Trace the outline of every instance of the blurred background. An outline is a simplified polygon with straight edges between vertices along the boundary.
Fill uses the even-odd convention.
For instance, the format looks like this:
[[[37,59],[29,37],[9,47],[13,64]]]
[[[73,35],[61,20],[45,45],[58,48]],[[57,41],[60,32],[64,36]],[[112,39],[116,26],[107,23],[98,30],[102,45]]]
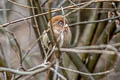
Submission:
[[[44,31],[48,29],[48,24],[47,26],[48,21],[52,18],[50,16],[63,15],[68,19],[70,28],[72,32],[72,39],[71,44],[69,49],[71,49],[71,53],[69,50],[67,53],[63,52],[62,56],[63,56],[61,65],[63,68],[60,69],[60,75],[65,77],[63,78],[59,78],[55,80],[111,80],[115,79],[116,80],[120,80],[119,64],[120,64],[119,54],[120,52],[120,4],[119,0],[0,0],[0,80],[46,80],[46,74],[47,70],[44,71],[40,73],[38,72],[33,75],[27,75],[17,74],[16,72],[12,72],[8,70],[1,70],[1,66],[2,67],[9,69],[19,70],[25,72],[30,71],[28,70],[39,65],[43,63],[45,58],[44,50],[46,49],[42,48],[41,40],[39,39],[42,35]],[[64,11],[64,15],[62,11],[62,9]],[[51,79],[49,78],[49,80],[53,80]]]

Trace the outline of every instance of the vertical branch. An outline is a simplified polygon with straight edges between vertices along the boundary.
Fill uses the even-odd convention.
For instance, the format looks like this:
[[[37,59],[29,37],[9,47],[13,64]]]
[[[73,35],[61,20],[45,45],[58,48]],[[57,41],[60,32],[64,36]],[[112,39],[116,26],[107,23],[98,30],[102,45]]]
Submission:
[[[41,17],[36,17],[34,15],[38,14],[38,13],[40,13],[37,9],[39,9],[39,5],[36,4],[38,2],[35,2],[39,0],[36,0],[34,1],[34,0],[30,0],[30,1],[28,1],[30,6],[32,6],[32,7],[37,7],[37,9],[34,9],[34,8],[30,9],[30,14],[34,16],[34,18],[32,18],[32,24],[33,24],[33,28],[35,33],[35,32],[36,38],[39,38],[41,35],[44,29],[44,25],[40,24],[43,23],[43,24],[47,24],[41,21],[43,21],[41,18]],[[45,55],[44,54],[43,48],[41,43],[41,39],[38,40],[39,48],[40,48],[40,53],[42,56],[43,59]],[[42,12],[41,13],[42,13]]]
[[[6,63],[5,59],[2,59],[2,57],[0,57],[0,66],[6,67],[7,64]],[[10,72],[6,72],[5,71],[7,80],[11,80],[11,73]],[[4,57],[4,53],[3,48],[1,42],[0,45],[0,50]],[[1,77],[0,79],[1,80]]]
[[[10,60],[10,51],[11,53],[10,48],[9,39],[8,38],[9,34],[8,33],[4,33],[5,35],[6,40],[6,44],[7,50],[4,50],[6,51],[4,52],[8,54],[5,54],[5,56],[6,62],[7,60],[8,67],[11,67]],[[4,19],[3,17],[3,22],[6,23],[7,21],[7,14],[5,10],[3,11],[3,15]],[[6,9],[6,4],[7,0],[2,0],[3,8],[4,9]],[[7,28],[4,29],[7,30]]]

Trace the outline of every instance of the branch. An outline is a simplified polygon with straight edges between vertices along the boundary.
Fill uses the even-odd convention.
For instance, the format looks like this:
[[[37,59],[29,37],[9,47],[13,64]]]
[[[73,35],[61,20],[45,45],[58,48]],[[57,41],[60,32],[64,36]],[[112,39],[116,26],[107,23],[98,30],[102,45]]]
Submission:
[[[94,2],[112,2],[110,1],[115,2],[116,2],[120,1],[120,0],[97,0]]]
[[[87,53],[98,54],[110,54],[114,55],[115,53],[115,51],[105,50],[80,50],[73,48],[60,48],[60,51],[64,52],[68,52],[81,53],[81,54],[85,53],[89,54]],[[54,49],[57,50],[59,49]]]
[[[2,67],[0,67],[0,72],[4,72],[2,71],[6,72],[10,72],[18,75],[34,75],[34,74],[43,72],[49,69],[54,63],[49,64],[51,65],[47,65],[42,68],[33,70],[34,71],[21,71],[13,69]]]
[[[108,18],[99,20],[91,21],[86,21],[74,23],[69,25],[70,26],[78,25],[83,24],[90,24],[103,22],[111,20],[119,19],[120,17],[120,16],[115,16],[117,17]]]
[[[34,17],[42,16],[47,14],[59,11],[60,11],[63,9],[60,8],[61,9],[52,10],[52,11],[39,14],[32,16],[27,17],[20,19],[9,22],[4,24],[0,25],[0,27],[7,27],[8,25],[16,23],[22,21],[30,19]],[[83,5],[87,3],[90,3],[88,2],[83,2],[85,3],[81,3],[74,5],[66,7],[64,7],[63,10],[68,10],[66,9],[77,7]]]

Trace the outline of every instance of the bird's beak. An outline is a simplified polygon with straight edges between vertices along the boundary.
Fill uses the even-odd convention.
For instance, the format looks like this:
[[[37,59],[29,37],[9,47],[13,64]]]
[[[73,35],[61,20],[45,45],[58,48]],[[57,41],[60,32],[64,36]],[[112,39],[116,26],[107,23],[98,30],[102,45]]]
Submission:
[[[68,27],[68,24],[65,24],[64,28]]]
[[[68,24],[65,24],[64,29],[65,32],[67,32],[69,27]]]

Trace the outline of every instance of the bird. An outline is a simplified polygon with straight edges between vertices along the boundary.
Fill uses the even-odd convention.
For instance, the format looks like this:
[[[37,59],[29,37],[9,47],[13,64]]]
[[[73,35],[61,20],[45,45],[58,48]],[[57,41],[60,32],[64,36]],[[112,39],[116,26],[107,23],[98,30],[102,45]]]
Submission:
[[[68,21],[66,17],[62,15],[59,15],[52,17],[50,21],[48,22],[48,26],[49,28],[52,24],[53,31],[56,39],[58,43],[60,48],[62,47],[66,47],[70,46],[71,38],[72,38],[72,34],[70,28],[68,24]],[[46,32],[43,36],[42,40],[45,47],[45,48],[49,48],[49,45],[50,41],[48,37],[48,35]]]
[[[52,27],[54,34],[55,37],[58,44],[59,48],[63,48],[71,46],[70,45],[70,43],[72,38],[72,34],[70,28],[68,24],[68,20],[65,16],[61,15],[58,15],[53,17],[49,20],[48,25],[48,27]],[[49,38],[47,33],[45,32],[42,39],[45,49],[46,48],[49,50],[51,50],[50,43],[51,42]],[[58,52],[54,52],[53,56],[52,54],[50,58],[50,59],[47,60],[50,61],[50,62],[54,60],[55,56],[57,53]],[[51,70],[48,70],[46,80],[48,80],[49,76],[53,76],[53,74],[49,71]]]

